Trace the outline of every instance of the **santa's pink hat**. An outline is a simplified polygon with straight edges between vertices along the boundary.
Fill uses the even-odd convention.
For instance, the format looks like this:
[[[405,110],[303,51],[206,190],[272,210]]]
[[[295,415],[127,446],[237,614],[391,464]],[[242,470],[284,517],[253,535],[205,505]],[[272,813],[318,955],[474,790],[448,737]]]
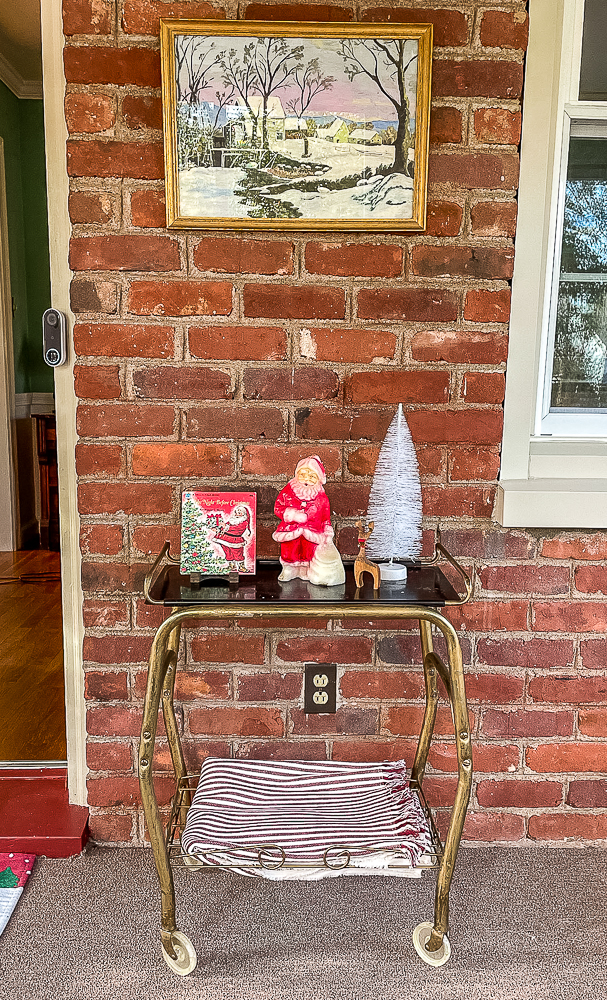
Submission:
[[[326,484],[326,474],[325,469],[319,457],[315,455],[301,460],[296,466],[295,475],[302,468],[308,468],[314,471],[322,484]]]

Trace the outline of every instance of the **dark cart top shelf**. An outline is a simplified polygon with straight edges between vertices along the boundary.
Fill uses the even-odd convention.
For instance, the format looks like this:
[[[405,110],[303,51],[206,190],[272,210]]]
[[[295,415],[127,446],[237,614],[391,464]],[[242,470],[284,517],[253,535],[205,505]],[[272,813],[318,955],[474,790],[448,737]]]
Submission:
[[[153,582],[149,592],[149,602],[175,607],[205,606],[232,603],[236,605],[252,602],[266,602],[270,604],[305,603],[318,606],[324,603],[357,604],[372,604],[387,607],[406,604],[430,607],[442,607],[447,603],[461,603],[461,598],[437,565],[415,565],[408,568],[406,583],[382,583],[378,593],[373,590],[371,577],[366,574],[363,586],[357,592],[352,565],[346,565],[346,580],[344,585],[331,587],[315,586],[305,581],[295,580],[282,584],[277,581],[282,566],[275,561],[257,561],[256,575],[240,576],[238,587],[230,587],[228,583],[214,578],[202,578],[200,587],[191,587],[189,576],[180,575],[178,565],[166,565]]]

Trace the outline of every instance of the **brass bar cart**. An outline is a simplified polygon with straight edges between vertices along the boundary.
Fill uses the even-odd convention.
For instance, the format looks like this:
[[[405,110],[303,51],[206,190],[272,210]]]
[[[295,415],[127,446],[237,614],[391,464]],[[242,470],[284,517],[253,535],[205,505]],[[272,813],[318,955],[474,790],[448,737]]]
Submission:
[[[260,561],[255,576],[241,577],[239,583],[206,579],[200,587],[192,587],[188,577],[179,575],[178,559],[171,557],[169,543],[165,544],[144,582],[145,602],[172,607],[171,615],[157,629],[150,656],[139,751],[139,780],[144,811],[161,890],[161,940],[164,959],[178,975],[188,975],[196,965],[196,952],[187,937],[177,929],[173,865],[180,864],[195,869],[208,867],[196,856],[186,856],[179,846],[179,836],[185,825],[197,777],[187,774],[174,708],[174,690],[182,623],[199,619],[219,621],[234,617],[263,620],[308,618],[417,620],[419,627],[425,688],[425,710],[409,783],[418,798],[431,830],[434,864],[437,874],[433,922],[420,923],[413,932],[413,945],[422,959],[430,965],[442,965],[450,958],[449,930],[449,893],[470,795],[472,776],[472,750],[461,649],[456,631],[439,609],[468,602],[472,591],[469,577],[442,544],[438,530],[432,559],[410,566],[405,586],[390,584],[374,592],[370,582],[357,589],[351,565],[346,567],[346,583],[341,587],[313,587],[300,579],[281,585],[277,582],[280,564]],[[458,768],[458,780],[447,833],[443,845],[423,792],[423,782],[434,729],[439,696],[437,679],[441,677],[453,715]],[[169,822],[164,826],[153,783],[154,752],[160,704],[162,709],[176,783]],[[464,593],[459,595],[437,564],[446,561],[458,571]],[[276,867],[276,845],[269,857],[264,845],[259,850],[259,868]],[[447,654],[445,663],[433,648],[433,633],[436,629],[444,636]],[[326,859],[335,845],[327,845],[324,862],[327,867],[336,867]]]

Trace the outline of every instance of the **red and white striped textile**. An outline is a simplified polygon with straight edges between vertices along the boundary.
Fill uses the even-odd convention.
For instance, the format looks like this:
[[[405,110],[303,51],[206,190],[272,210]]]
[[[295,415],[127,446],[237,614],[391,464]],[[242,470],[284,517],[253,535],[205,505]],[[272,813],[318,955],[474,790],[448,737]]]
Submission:
[[[358,763],[331,761],[297,761],[232,760],[208,757],[205,761],[181,839],[182,851],[210,865],[226,866],[241,873],[275,879],[315,879],[343,874],[380,874],[420,876],[422,867],[432,865],[429,827],[416,795],[409,790],[408,771],[404,762]],[[284,851],[284,865],[277,867],[281,859]],[[328,848],[327,865],[322,861]]]

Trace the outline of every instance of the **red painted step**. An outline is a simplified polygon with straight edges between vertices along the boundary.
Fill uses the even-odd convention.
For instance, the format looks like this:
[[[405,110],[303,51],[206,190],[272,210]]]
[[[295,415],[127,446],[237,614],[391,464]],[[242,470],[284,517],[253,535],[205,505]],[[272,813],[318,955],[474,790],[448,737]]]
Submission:
[[[89,837],[88,820],[88,808],[70,804],[67,789],[67,771],[63,769],[40,769],[27,770],[0,770],[0,852],[21,852],[56,858],[72,857],[81,853]]]

